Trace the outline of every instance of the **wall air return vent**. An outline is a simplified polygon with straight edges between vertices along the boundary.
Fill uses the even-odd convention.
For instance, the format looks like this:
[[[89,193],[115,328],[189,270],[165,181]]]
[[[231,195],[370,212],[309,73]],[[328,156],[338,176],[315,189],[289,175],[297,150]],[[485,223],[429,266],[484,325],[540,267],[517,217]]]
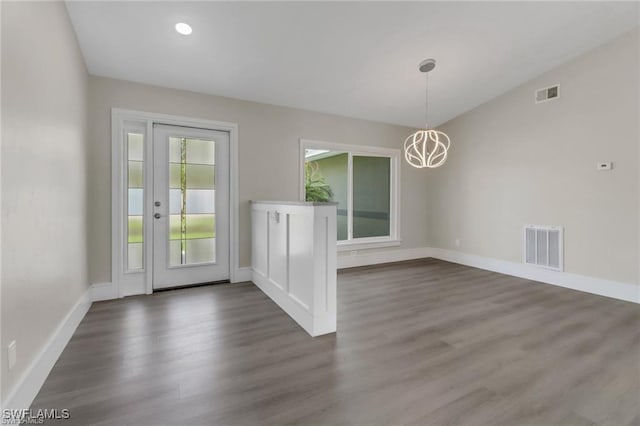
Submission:
[[[536,90],[535,95],[535,104],[540,103],[559,98],[559,85],[555,85],[549,87]]]
[[[558,271],[563,271],[563,228],[558,226],[549,226],[527,225],[524,229],[524,263]]]

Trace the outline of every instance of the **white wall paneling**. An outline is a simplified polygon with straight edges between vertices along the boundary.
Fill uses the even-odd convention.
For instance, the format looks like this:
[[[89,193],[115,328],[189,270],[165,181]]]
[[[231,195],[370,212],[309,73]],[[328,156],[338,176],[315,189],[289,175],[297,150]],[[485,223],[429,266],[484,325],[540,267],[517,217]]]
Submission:
[[[335,332],[337,312],[336,305],[336,205],[332,203],[310,203],[304,202],[284,203],[264,202],[252,202],[252,281],[312,336]]]

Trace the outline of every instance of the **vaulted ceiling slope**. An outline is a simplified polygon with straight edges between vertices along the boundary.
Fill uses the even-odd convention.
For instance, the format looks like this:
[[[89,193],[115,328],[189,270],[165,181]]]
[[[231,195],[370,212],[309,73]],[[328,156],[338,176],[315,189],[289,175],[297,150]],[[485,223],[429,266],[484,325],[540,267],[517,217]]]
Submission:
[[[638,26],[638,2],[313,2],[87,2],[71,1],[67,7],[89,70],[91,74],[193,91],[372,120],[418,127],[424,126],[424,75],[417,71],[418,62],[429,57],[437,58],[437,67],[429,76],[431,125],[438,125],[564,62]],[[173,29],[176,22],[187,22],[194,28],[191,36],[181,36]]]

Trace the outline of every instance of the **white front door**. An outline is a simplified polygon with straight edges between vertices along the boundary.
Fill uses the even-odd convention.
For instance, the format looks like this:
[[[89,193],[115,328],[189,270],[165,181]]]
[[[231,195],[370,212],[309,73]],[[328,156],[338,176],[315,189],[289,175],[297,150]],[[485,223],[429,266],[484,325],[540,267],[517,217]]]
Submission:
[[[229,240],[229,132],[216,131],[168,125],[154,124],[153,129],[153,241],[153,288],[158,289],[228,280],[230,259]]]

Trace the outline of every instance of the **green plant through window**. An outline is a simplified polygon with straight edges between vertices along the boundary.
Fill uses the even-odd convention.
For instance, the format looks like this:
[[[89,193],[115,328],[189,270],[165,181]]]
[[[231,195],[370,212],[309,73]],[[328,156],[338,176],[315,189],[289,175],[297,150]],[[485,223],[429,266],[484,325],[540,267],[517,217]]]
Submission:
[[[333,194],[330,186],[326,181],[324,177],[320,172],[318,164],[314,161],[307,161],[305,164],[305,191],[306,201],[319,202],[327,202],[332,200]]]

